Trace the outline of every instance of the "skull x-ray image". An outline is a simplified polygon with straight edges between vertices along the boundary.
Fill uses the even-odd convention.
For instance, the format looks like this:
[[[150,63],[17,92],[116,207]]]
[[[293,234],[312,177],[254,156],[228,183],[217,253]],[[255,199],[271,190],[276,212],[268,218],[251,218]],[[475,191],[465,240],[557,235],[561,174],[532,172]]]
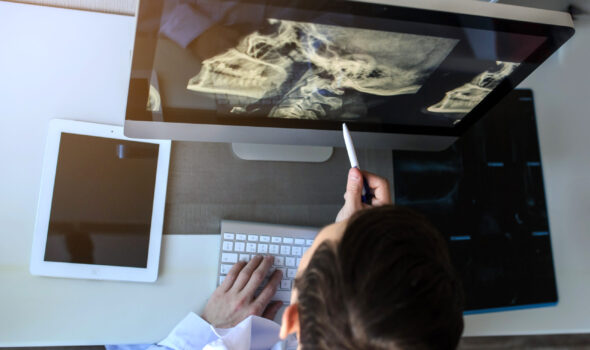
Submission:
[[[455,123],[458,122],[476,106],[495,88],[499,85],[501,81],[512,73],[519,65],[518,63],[496,61],[497,69],[492,71],[486,71],[478,75],[471,81],[446,93],[444,98],[438,103],[427,108],[430,113],[438,113],[447,115],[451,118],[455,119]]]
[[[390,32],[268,18],[266,29],[245,34],[236,46],[203,61],[200,71],[187,82],[187,90],[213,95],[220,106],[226,106],[225,114],[315,120],[347,120],[365,117],[374,97],[392,96],[404,94],[416,94],[429,76],[453,50],[459,40],[430,36]]]

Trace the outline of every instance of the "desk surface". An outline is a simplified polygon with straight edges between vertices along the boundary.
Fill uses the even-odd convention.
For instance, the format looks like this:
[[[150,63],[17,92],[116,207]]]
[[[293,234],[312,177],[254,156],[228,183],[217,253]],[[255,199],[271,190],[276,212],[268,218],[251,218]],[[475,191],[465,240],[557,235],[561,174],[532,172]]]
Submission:
[[[0,219],[2,223],[0,253],[0,346],[51,345],[151,342],[162,338],[187,311],[200,309],[212,290],[218,249],[216,236],[205,235],[192,236],[170,235],[164,238],[160,278],[155,285],[39,278],[29,275],[28,266],[48,121],[56,117],[121,125],[124,117],[134,22],[132,17],[94,13],[0,2],[0,72],[3,82],[0,86],[0,119],[5,132],[0,141],[0,158],[3,162],[0,186]],[[521,86],[534,88],[536,99],[539,132],[560,302],[556,307],[467,316],[465,335],[480,335],[590,332],[590,303],[586,300],[590,294],[590,215],[590,187],[586,184],[590,174],[590,140],[586,132],[590,129],[588,84],[590,75],[587,64],[590,60],[590,23],[582,18],[577,24],[577,34],[563,49],[549,60]]]

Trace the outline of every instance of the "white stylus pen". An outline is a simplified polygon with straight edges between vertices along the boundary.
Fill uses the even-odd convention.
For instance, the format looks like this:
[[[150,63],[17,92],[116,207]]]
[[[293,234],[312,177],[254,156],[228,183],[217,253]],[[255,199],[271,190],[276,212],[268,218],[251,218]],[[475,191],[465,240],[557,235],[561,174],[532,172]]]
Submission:
[[[348,129],[345,123],[343,123],[343,135],[347,151],[352,168],[356,168],[360,169],[357,158],[353,143]],[[367,181],[363,178],[363,183],[362,200],[364,203],[371,204],[372,194],[368,185]]]
[[[345,123],[342,124],[343,130],[343,135],[346,148],[351,165],[352,168],[356,168],[355,167],[360,169],[359,166],[356,154],[349,131]]]

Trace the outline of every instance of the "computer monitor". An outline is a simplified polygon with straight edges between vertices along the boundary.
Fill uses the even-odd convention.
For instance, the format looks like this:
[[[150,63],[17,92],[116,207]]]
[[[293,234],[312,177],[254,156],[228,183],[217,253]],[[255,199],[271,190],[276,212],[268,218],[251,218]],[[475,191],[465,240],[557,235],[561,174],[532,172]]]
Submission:
[[[442,150],[451,144],[574,34],[573,23],[570,14],[478,1],[396,0],[347,1],[325,0],[152,0],[139,2],[124,134],[130,137],[261,144],[329,146],[343,146],[341,124],[346,122],[358,147],[416,150]]]

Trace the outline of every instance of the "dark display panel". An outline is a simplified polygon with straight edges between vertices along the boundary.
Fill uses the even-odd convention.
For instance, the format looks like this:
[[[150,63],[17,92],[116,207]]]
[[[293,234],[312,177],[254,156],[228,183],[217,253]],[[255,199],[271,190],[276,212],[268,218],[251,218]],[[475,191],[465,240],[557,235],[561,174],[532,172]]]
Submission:
[[[413,208],[425,214],[446,237],[454,265],[461,276],[466,293],[466,311],[473,311],[494,308],[519,307],[558,302],[538,140],[532,92],[528,90],[515,90],[506,97],[449,149],[441,152],[394,152],[395,203]]]
[[[574,32],[571,28],[358,2],[295,0],[291,1],[155,0],[140,3],[127,113],[127,120],[338,130],[343,120],[359,131],[424,133],[429,134],[460,135],[471,121],[479,119],[495,102],[516,85]]]
[[[145,268],[147,264],[152,211],[158,155],[159,144],[146,143],[66,133],[61,133],[60,144],[44,261],[49,261],[118,266],[139,267]]]

